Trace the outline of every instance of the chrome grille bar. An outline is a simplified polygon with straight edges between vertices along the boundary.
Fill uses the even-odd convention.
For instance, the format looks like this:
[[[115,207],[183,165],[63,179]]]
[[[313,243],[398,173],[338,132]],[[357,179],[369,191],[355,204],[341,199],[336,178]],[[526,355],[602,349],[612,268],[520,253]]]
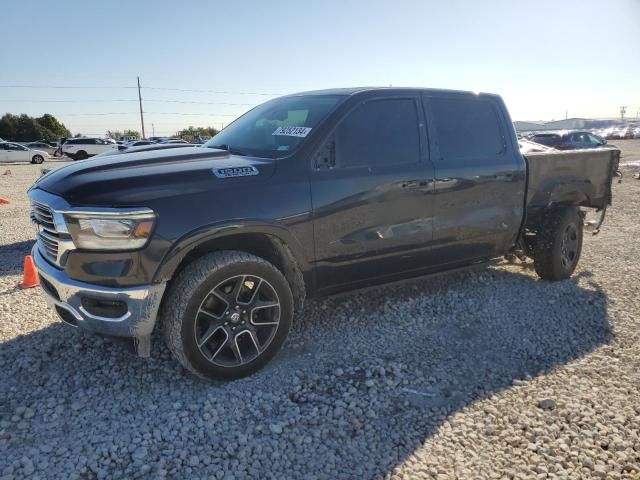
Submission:
[[[30,215],[31,219],[38,227],[37,239],[41,252],[43,253],[56,264],[59,264],[59,245],[60,239],[55,224],[53,214],[49,207],[41,203],[33,201]]]

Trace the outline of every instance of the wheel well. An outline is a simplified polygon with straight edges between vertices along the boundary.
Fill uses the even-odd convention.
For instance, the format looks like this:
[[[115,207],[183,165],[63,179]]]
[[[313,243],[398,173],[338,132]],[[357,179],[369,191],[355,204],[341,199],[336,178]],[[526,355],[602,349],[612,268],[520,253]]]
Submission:
[[[282,272],[290,286],[294,299],[295,310],[299,311],[302,307],[306,296],[306,289],[303,276],[293,254],[287,245],[276,237],[266,234],[253,234],[240,234],[214,239],[197,246],[184,257],[174,272],[171,278],[176,278],[180,271],[196,259],[210,252],[226,250],[241,251],[255,255],[269,262]]]

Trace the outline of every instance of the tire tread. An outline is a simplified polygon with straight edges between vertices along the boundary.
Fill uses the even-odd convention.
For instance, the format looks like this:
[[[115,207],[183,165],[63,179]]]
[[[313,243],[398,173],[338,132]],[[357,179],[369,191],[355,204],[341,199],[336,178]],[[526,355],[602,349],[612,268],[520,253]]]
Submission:
[[[166,344],[173,355],[188,371],[200,378],[210,380],[211,378],[201,373],[189,359],[184,348],[181,335],[183,314],[191,298],[191,293],[215,271],[234,264],[247,262],[260,263],[281,275],[280,271],[269,262],[257,256],[241,251],[218,251],[203,255],[185,267],[176,278],[172,285],[164,302],[161,315],[161,322]]]

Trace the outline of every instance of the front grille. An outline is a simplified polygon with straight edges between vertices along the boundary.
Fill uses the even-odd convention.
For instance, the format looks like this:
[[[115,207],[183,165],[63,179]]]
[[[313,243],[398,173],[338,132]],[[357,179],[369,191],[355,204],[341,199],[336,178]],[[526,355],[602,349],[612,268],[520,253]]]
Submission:
[[[36,202],[32,202],[32,206],[30,216],[32,221],[37,225],[38,229],[37,237],[40,251],[53,261],[57,263],[58,259],[60,236],[56,228],[52,212],[46,205]]]
[[[31,217],[34,222],[38,224],[51,231],[55,232],[56,230],[55,224],[53,219],[53,215],[50,209],[46,205],[36,202],[32,203]]]

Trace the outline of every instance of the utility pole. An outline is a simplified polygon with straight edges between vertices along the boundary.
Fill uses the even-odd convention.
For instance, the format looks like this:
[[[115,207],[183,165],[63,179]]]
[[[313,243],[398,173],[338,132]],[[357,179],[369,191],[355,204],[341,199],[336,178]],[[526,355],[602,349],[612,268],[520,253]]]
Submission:
[[[620,117],[622,122],[624,122],[624,116],[626,112],[626,106],[620,106]]]
[[[138,89],[139,99],[140,114],[142,130],[142,139],[146,138],[144,124],[143,112],[142,108],[141,93],[139,75],[137,78]]]
[[[152,125],[152,136],[155,136],[155,128],[153,122]]]

